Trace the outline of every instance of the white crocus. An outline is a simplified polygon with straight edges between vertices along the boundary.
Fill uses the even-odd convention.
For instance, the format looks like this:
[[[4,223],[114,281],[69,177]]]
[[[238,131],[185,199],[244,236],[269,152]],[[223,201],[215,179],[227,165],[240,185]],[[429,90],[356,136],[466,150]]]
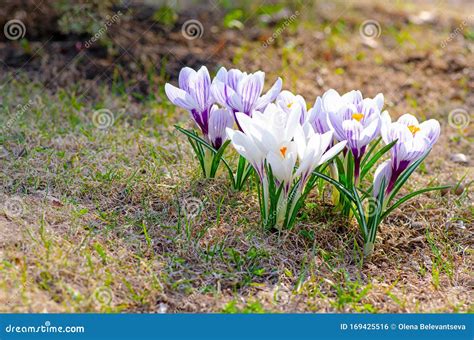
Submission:
[[[294,149],[290,145],[299,124],[298,120],[299,116],[298,108],[296,107],[288,114],[274,104],[269,104],[263,113],[258,111],[254,111],[251,117],[243,113],[237,112],[236,116],[239,120],[242,133],[250,138],[256,151],[253,153],[261,155],[266,159],[270,153],[281,156],[282,164],[289,168],[290,155],[294,152],[286,152]],[[278,157],[272,157],[272,164],[276,167]],[[291,177],[287,176],[281,179],[287,182],[291,181]],[[278,174],[282,172],[277,170]]]
[[[298,145],[299,166],[295,176],[301,176],[301,183],[304,185],[309,177],[316,167],[326,162],[340,152],[346,146],[346,141],[340,142],[330,148],[329,147],[333,138],[333,132],[329,131],[323,134],[316,133],[312,128],[305,128],[304,126],[300,128],[301,133],[296,134],[295,139]]]
[[[263,189],[263,197],[265,204],[265,209],[268,209],[269,186],[268,179],[268,175],[265,170],[265,163],[270,167],[277,186],[283,185],[283,196],[286,201],[289,189],[293,181],[294,168],[297,158],[297,146],[294,140],[295,134],[298,130],[300,113],[297,106],[288,113],[284,112],[281,108],[274,104],[269,104],[263,113],[258,111],[254,111],[251,116],[241,112],[236,112],[236,117],[240,123],[240,127],[241,131],[227,129],[227,134],[238,153],[245,157],[254,168],[259,176]],[[283,207],[280,211],[284,211]]]

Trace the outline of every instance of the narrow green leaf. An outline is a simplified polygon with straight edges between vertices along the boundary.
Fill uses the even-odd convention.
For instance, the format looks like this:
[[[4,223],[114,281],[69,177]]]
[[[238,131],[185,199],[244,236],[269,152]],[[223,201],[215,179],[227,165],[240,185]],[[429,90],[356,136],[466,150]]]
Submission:
[[[231,141],[229,140],[227,140],[219,149],[218,151],[213,157],[211,168],[210,176],[211,178],[215,177],[218,167],[222,158],[223,153]]]
[[[204,177],[206,177],[206,173],[204,155],[202,154],[202,150],[194,143],[192,138],[188,137],[189,142],[191,145],[197,157],[200,164],[201,168],[203,172]]]
[[[332,184],[342,193],[348,197],[353,201],[355,202],[355,198],[354,198],[352,193],[349,191],[341,184],[337,181],[328,176],[327,176],[316,171],[313,171],[313,174],[318,177],[322,178],[328,182]]]
[[[374,155],[371,159],[367,161],[365,165],[363,166],[361,171],[360,178],[362,180],[368,172],[379,159],[386,153],[396,144],[397,140],[396,140],[388,144],[382,148],[376,153]]]
[[[363,206],[357,191],[355,185],[352,189],[354,199],[354,203],[355,203],[357,208],[357,212],[356,217],[359,223],[359,227],[360,227],[363,233],[364,240],[368,240],[367,239],[369,235],[367,224],[365,217]],[[358,219],[357,214],[360,217]]]
[[[425,155],[424,155],[407,168],[401,175],[396,182],[392,191],[389,198],[388,202],[391,202],[401,188],[416,169],[424,160],[427,156],[429,154],[430,150],[428,150]]]
[[[368,151],[366,153],[364,157],[361,162],[361,166],[362,168],[367,161],[376,148],[379,143],[381,142],[382,138],[378,138],[372,145]]]
[[[383,213],[380,220],[382,221],[385,218],[394,210],[407,201],[412,198],[421,194],[431,191],[441,190],[446,189],[452,187],[450,186],[440,186],[436,187],[432,187],[419,190],[411,193],[403,197],[394,204]]]
[[[197,142],[213,152],[213,153],[217,153],[218,151],[216,150],[208,143],[203,139],[196,134],[180,127],[178,125],[174,125],[176,129],[177,129],[181,132],[187,136],[191,138]]]

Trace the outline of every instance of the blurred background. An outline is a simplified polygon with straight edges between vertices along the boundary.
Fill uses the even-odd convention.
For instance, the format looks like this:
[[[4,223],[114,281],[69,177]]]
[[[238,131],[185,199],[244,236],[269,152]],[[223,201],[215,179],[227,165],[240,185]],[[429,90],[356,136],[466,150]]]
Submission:
[[[364,87],[383,84],[395,93],[410,87],[424,91],[423,97],[437,99],[441,92],[446,96],[459,97],[445,77],[454,78],[472,86],[472,74],[468,74],[468,58],[472,54],[473,28],[473,2],[465,0],[401,1],[247,1],[214,0],[204,1],[74,0],[4,0],[0,9],[0,27],[4,28],[0,38],[0,65],[3,74],[12,77],[24,76],[28,79],[41,82],[48,88],[71,85],[79,85],[86,96],[95,95],[94,82],[112,83],[117,80],[128,82],[127,90],[135,97],[145,97],[158,90],[153,79],[176,79],[179,69],[185,65],[196,68],[203,64],[213,70],[222,65],[244,65],[248,71],[261,70],[282,74],[286,79],[287,87],[313,96],[329,86],[349,88],[359,84],[360,73]],[[439,84],[432,84],[431,72],[444,74]],[[411,93],[409,99],[415,101],[420,93]],[[312,86],[302,83],[296,85],[296,80],[307,80]],[[437,86],[436,91],[431,91],[430,86]],[[415,77],[414,71],[423,73]]]

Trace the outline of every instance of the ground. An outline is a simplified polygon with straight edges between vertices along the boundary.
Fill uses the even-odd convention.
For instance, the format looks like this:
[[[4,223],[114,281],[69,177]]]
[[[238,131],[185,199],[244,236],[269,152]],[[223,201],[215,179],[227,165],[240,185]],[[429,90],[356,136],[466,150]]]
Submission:
[[[155,16],[140,16],[138,8],[124,9],[120,24],[110,25],[108,46],[83,47],[89,36],[56,34],[46,23],[26,17],[27,41],[1,41],[0,124],[0,177],[1,185],[0,238],[0,312],[473,312],[472,273],[474,205],[472,198],[473,162],[471,158],[474,133],[471,114],[473,106],[473,7],[468,1],[431,3],[398,1],[391,4],[387,2],[290,3],[283,18],[263,24],[261,15],[272,8],[257,3],[246,9],[242,28],[225,28],[222,19],[226,9],[215,6],[180,11],[177,21],[166,26]],[[302,94],[310,104],[327,89],[334,88],[341,92],[359,88],[368,97],[383,91],[387,108],[394,118],[408,111],[421,119],[434,118],[440,120],[443,134],[425,162],[409,181],[406,191],[432,184],[454,184],[453,191],[422,195],[398,209],[382,223],[373,256],[361,257],[357,224],[340,216],[328,200],[312,194],[292,231],[276,233],[261,228],[257,196],[253,186],[242,192],[231,191],[224,173],[212,180],[201,180],[199,166],[186,139],[174,130],[173,124],[193,127],[186,112],[169,104],[162,87],[167,80],[175,84],[181,66],[199,67],[203,63],[214,73],[220,65],[251,71],[264,70],[268,87],[280,75],[285,89]],[[180,29],[184,22],[195,17],[203,23],[203,36],[193,40],[185,39]],[[360,28],[367,19],[378,23],[380,31],[373,39],[363,38]],[[111,121],[93,120],[99,114]],[[458,152],[467,156],[467,160],[459,159]],[[40,7],[33,15],[47,9]]]

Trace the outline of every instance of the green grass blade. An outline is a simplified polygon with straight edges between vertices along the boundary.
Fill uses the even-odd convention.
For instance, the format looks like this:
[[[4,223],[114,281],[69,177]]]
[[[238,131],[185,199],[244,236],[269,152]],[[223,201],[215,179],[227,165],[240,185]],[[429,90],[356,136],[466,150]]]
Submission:
[[[210,175],[211,178],[215,177],[218,167],[222,158],[222,156],[225,150],[230,143],[232,141],[228,140],[219,148],[219,149],[217,153],[213,156]]]
[[[366,153],[361,162],[361,167],[365,166],[364,165],[370,157],[371,155],[375,150],[378,144],[381,142],[382,138],[378,138],[372,145],[368,151]]]
[[[313,174],[318,177],[322,178],[328,182],[332,184],[342,193],[348,197],[353,201],[355,201],[355,198],[354,198],[352,193],[340,183],[337,181],[328,176],[323,174],[316,171],[313,171]]]
[[[399,200],[389,208],[383,213],[380,220],[382,220],[388,216],[391,212],[410,199],[421,194],[431,191],[441,190],[446,189],[452,187],[450,186],[440,186],[436,187],[432,187],[418,190],[405,196]]]
[[[389,201],[387,202],[391,202],[398,192],[418,166],[422,163],[429,153],[429,150],[428,152],[406,169],[401,175],[398,179],[391,193],[390,194]]]
[[[386,153],[396,144],[397,140],[396,140],[388,144],[381,149],[376,153],[374,155],[371,159],[367,161],[365,165],[363,166],[361,171],[360,178],[362,180],[368,172],[381,157]]]

